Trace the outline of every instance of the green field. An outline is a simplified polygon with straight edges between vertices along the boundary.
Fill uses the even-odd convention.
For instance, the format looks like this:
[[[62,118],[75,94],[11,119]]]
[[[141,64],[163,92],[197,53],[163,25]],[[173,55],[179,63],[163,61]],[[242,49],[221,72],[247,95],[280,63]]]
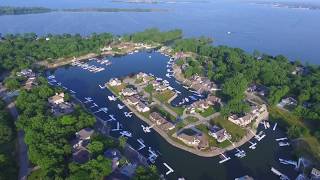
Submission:
[[[216,111],[214,107],[212,106],[209,107],[209,108],[204,111],[198,113],[202,116],[205,117],[207,117],[215,113]]]

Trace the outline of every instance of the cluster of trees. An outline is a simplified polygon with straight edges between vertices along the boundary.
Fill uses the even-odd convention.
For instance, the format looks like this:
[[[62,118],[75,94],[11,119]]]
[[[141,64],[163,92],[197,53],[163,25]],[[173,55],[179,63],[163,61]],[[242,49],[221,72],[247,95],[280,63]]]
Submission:
[[[193,52],[199,56],[195,59],[199,62],[190,69],[199,69],[199,66],[204,69],[200,74],[208,77],[212,80],[222,85],[223,91],[223,95],[228,101],[227,107],[226,105],[223,111],[227,113],[237,113],[247,109],[247,106],[242,104],[240,99],[243,98],[244,92],[250,83],[256,83],[264,86],[268,89],[267,98],[269,105],[276,105],[282,98],[291,96],[298,100],[298,105],[294,111],[296,114],[306,120],[310,120],[313,124],[319,127],[320,123],[320,67],[309,65],[302,66],[299,61],[291,62],[285,57],[281,55],[275,56],[266,55],[256,51],[251,55],[238,48],[232,48],[224,46],[212,46],[211,41],[205,38],[192,38],[190,39],[184,39],[175,41],[174,48],[177,51],[186,51]],[[320,130],[310,127],[320,141]],[[297,67],[303,68],[303,72],[293,74]],[[187,69],[189,77],[192,71]]]
[[[39,165],[45,177],[56,178],[66,178],[68,175],[68,169],[71,156],[71,149],[70,140],[74,138],[75,133],[85,127],[92,127],[95,122],[95,118],[87,113],[80,107],[76,107],[75,111],[73,114],[60,117],[53,117],[51,114],[47,104],[47,99],[54,94],[56,90],[47,85],[44,79],[40,79],[40,85],[29,92],[21,90],[16,102],[20,115],[18,120],[17,127],[24,130],[25,134],[25,141],[28,146],[28,153],[30,161],[35,164]],[[95,169],[96,161],[101,161],[98,159],[94,160],[84,167],[86,169],[90,168]],[[106,172],[103,168],[101,172]],[[103,163],[107,163],[106,161],[102,161]]]
[[[15,7],[5,6],[1,6],[0,9],[0,15],[13,15],[28,14],[45,13],[53,11],[51,9],[42,7]]]
[[[130,35],[125,35],[123,38],[128,41],[138,42],[149,43],[166,43],[171,42],[175,40],[180,39],[182,36],[182,31],[177,29],[165,32],[161,32],[160,30],[155,28],[150,28],[152,29],[146,29],[146,30],[142,32],[138,32]]]
[[[28,33],[26,34],[6,35],[3,39],[0,44],[0,70],[7,69],[5,70],[20,69],[29,67],[35,62],[45,60],[54,60],[60,58],[77,56],[86,54],[91,53],[100,53],[100,49],[105,46],[109,44],[113,41],[113,37],[110,33],[94,34],[88,37],[83,37],[78,34],[73,35],[69,34],[57,35],[50,35],[50,34],[45,37],[39,37],[33,33]]]
[[[136,169],[135,173],[135,177],[132,179],[137,180],[159,180],[160,178],[158,171],[156,166],[152,165],[148,167],[147,168],[142,166],[140,166]]]
[[[5,102],[1,100],[0,103],[0,179],[16,179],[17,177],[17,165],[15,159],[15,138],[16,134],[14,126],[13,121],[9,114],[6,110],[5,107],[6,107]]]

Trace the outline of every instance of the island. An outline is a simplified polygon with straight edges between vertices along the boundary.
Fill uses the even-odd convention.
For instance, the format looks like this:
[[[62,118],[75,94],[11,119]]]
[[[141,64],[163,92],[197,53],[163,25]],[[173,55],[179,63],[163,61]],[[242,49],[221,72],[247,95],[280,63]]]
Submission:
[[[0,6],[0,16],[3,15],[13,15],[32,14],[48,13],[53,12],[98,12],[96,13],[102,12],[106,12],[104,13],[111,12],[134,12],[138,13],[147,12],[165,12],[169,11],[167,9],[147,8],[79,8],[59,9],[54,9],[43,7],[22,7],[4,6]]]

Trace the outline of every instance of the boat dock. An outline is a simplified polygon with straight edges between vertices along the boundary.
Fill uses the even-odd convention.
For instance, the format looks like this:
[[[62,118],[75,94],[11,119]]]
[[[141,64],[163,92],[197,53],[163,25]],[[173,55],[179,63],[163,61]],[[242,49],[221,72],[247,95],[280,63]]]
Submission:
[[[253,149],[257,149],[256,148],[257,143],[254,143],[250,141],[248,141],[251,145],[250,144],[249,148],[255,150]]]
[[[272,167],[271,166],[271,170],[275,175],[280,176],[280,179],[283,180],[289,180],[288,176],[285,175],[276,169]]]
[[[166,173],[166,175],[168,175],[174,172],[174,171],[167,163],[163,163],[163,164],[168,170]]]
[[[225,162],[231,159],[231,158],[227,156],[223,153],[222,152],[219,156],[222,160],[219,161],[220,164]]]
[[[146,147],[144,143],[143,139],[140,138],[138,139],[137,140],[140,145],[140,148],[139,146],[138,151],[145,148]]]
[[[275,131],[277,126],[277,124],[276,122],[273,128],[273,131]]]
[[[158,156],[155,152],[155,151],[152,150],[151,147],[149,147],[148,152],[150,153],[148,159],[151,163],[155,163],[155,159],[156,160]]]
[[[277,141],[283,141],[289,139],[286,137],[282,137],[284,138],[279,138],[275,140]]]
[[[120,131],[121,129],[121,125],[118,121],[117,124],[117,128],[113,129],[110,130],[112,131]]]
[[[280,163],[282,164],[289,165],[293,165],[296,169],[298,165],[299,164],[295,161],[291,160],[286,160],[279,158]]]

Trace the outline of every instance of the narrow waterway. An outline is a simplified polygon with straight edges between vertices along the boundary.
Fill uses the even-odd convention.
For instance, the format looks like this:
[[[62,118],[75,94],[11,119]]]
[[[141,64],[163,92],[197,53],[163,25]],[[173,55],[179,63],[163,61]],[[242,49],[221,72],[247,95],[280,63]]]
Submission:
[[[166,66],[169,58],[159,53],[153,52],[153,53],[141,52],[130,55],[117,57],[107,57],[113,64],[105,68],[107,70],[97,73],[92,73],[79,67],[67,66],[61,67],[48,73],[48,75],[55,75],[56,82],[54,84],[60,83],[64,87],[75,92],[75,96],[84,102],[86,97],[91,97],[98,107],[92,107],[93,102],[85,104],[88,109],[95,111],[103,107],[108,107],[108,113],[100,112],[95,114],[108,122],[110,115],[114,115],[115,121],[109,121],[112,127],[116,128],[118,122],[122,125],[121,128],[132,133],[132,137],[127,140],[136,150],[140,146],[136,139],[142,138],[144,140],[146,147],[140,151],[143,155],[148,156],[148,146],[160,155],[157,159],[155,164],[164,175],[167,170],[163,164],[165,162],[176,171],[165,177],[168,179],[176,179],[179,177],[183,177],[194,180],[221,179],[232,179],[246,175],[252,176],[256,179],[261,179],[270,180],[279,178],[271,173],[270,168],[274,167],[288,176],[292,179],[297,175],[292,166],[280,164],[278,158],[290,159],[291,151],[291,147],[279,147],[275,139],[286,136],[278,127],[275,132],[272,130],[273,124],[271,124],[271,128],[266,130],[261,127],[260,129],[266,133],[266,137],[262,141],[258,142],[255,150],[249,149],[250,143],[245,144],[240,148],[246,151],[247,156],[241,159],[234,156],[235,152],[233,151],[226,153],[232,159],[222,164],[218,163],[220,159],[219,157],[206,158],[197,156],[174,147],[169,144],[159,135],[151,129],[151,133],[145,134],[140,125],[146,125],[143,121],[134,116],[130,117],[125,117],[124,112],[130,111],[126,108],[118,110],[118,104],[123,104],[119,101],[109,101],[107,97],[113,94],[106,89],[100,89],[99,84],[103,84],[111,78],[118,77],[123,77],[133,73],[144,72],[153,74],[170,82],[170,85],[181,93],[173,103],[177,103],[182,99],[193,94],[185,89],[172,78],[166,77],[167,70]],[[116,137],[120,136],[119,131],[114,131],[110,133]],[[87,63],[104,67],[94,61],[90,61]],[[257,142],[254,138],[252,141]]]

